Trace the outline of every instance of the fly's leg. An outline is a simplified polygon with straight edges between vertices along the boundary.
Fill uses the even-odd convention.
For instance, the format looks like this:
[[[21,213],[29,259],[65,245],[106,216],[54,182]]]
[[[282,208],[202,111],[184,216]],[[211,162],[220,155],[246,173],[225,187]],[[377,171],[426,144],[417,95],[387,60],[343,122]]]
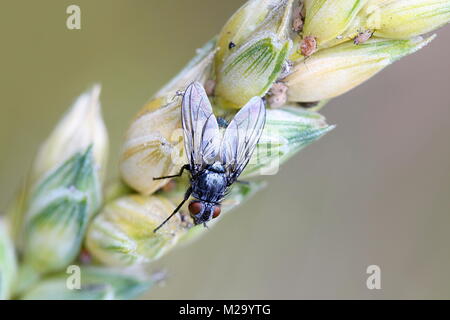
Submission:
[[[176,214],[183,205],[189,198],[192,192],[192,188],[190,186],[189,188],[186,192],[183,200],[175,209],[172,214],[161,223],[158,227],[153,230],[153,232],[156,232],[167,222]]]
[[[172,98],[172,100],[173,102],[176,98],[184,95],[185,91],[179,90],[177,90],[175,94]]]
[[[243,185],[248,185],[251,183],[247,181],[237,180],[236,179],[236,183],[245,184]]]
[[[183,166],[178,174],[167,176],[153,178],[153,180],[159,180],[166,179],[170,178],[179,177],[183,174],[184,170],[186,170],[190,171],[190,166],[191,165],[187,164]]]

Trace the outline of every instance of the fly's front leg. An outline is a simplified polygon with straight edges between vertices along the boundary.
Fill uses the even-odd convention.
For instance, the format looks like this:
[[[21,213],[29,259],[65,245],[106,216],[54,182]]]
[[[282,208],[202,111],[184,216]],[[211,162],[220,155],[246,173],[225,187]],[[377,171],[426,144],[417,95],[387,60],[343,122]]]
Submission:
[[[180,177],[183,174],[184,170],[190,171],[190,166],[191,165],[187,164],[183,166],[178,174],[167,176],[153,178],[153,180],[159,180],[172,178],[176,177]]]
[[[183,205],[189,198],[192,192],[192,188],[190,186],[189,188],[186,192],[183,200],[175,209],[170,215],[170,216],[163,221],[158,227],[153,230],[154,234],[155,233],[167,222],[178,212]]]

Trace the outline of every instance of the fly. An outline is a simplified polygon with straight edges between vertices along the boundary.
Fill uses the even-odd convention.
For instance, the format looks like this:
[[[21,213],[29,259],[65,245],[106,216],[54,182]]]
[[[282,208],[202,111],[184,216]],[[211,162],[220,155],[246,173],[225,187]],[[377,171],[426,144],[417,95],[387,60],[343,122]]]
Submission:
[[[176,214],[185,202],[192,196],[193,198],[188,207],[195,224],[203,224],[220,215],[221,209],[221,203],[232,185],[238,178],[247,165],[259,140],[265,124],[266,112],[263,100],[259,97],[253,97],[235,116],[226,128],[223,136],[221,136],[217,119],[214,115],[206,93],[202,85],[196,81],[187,87],[183,95],[181,108],[185,150],[189,162],[183,166],[178,174],[169,176],[154,178],[156,180],[178,177],[186,170],[190,172],[190,186],[187,190],[183,200],[168,218],[161,223],[154,231],[155,232],[159,229]]]

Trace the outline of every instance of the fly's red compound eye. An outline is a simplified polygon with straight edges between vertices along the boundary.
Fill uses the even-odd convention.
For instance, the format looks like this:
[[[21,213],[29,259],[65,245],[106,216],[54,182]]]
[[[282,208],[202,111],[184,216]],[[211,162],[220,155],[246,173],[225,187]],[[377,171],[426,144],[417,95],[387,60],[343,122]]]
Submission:
[[[203,204],[201,202],[197,201],[194,201],[189,204],[188,208],[191,215],[195,215],[201,212],[203,208]]]
[[[215,206],[214,209],[213,214],[213,218],[217,218],[220,215],[221,211],[221,207],[219,206]]]

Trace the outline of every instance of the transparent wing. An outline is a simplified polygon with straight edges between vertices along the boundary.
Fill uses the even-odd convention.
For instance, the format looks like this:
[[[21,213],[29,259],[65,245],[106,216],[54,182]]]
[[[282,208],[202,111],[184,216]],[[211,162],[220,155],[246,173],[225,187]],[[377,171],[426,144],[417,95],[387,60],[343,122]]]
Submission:
[[[219,129],[216,118],[213,113],[212,108],[205,91],[202,85],[198,82],[194,82],[187,87],[182,100],[182,123],[184,134],[184,141],[186,153],[193,173],[198,172],[207,164],[213,163],[218,154],[220,146]]]
[[[253,97],[235,116],[228,126],[224,134],[220,149],[220,159],[227,171],[230,180],[230,184],[234,182],[244,169],[248,163],[251,157],[261,135],[265,124],[266,112],[263,100],[259,97]]]

